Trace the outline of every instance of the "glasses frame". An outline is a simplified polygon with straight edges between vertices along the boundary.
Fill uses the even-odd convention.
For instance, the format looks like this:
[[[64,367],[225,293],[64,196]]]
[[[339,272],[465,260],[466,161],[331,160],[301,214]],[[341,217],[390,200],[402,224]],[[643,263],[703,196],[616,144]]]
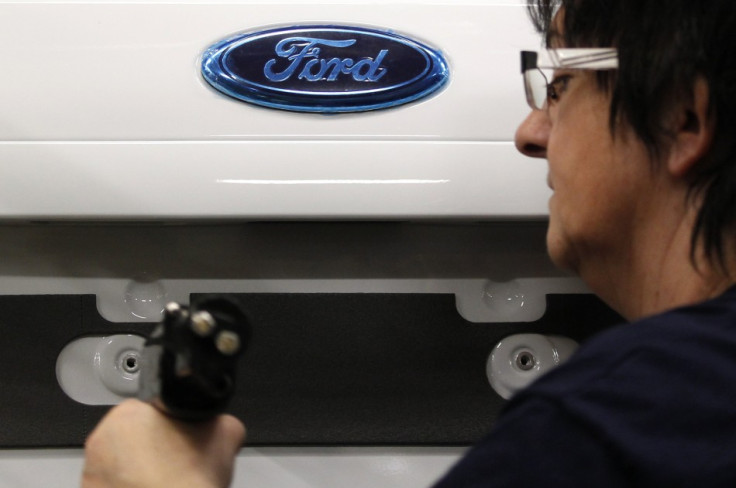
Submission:
[[[561,48],[559,49],[549,49],[545,51],[521,51],[521,71],[523,76],[525,93],[528,105],[534,110],[544,110],[547,106],[550,84],[542,69],[562,69],[609,70],[618,68],[618,53],[616,48]],[[544,103],[540,105],[537,99],[540,98],[538,89],[535,97],[535,86],[542,86],[534,83],[533,76],[541,76],[545,87]]]

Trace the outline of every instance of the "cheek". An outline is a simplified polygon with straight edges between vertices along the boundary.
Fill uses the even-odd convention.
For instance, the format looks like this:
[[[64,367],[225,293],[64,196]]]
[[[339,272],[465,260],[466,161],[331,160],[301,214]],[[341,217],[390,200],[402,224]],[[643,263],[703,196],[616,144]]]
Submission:
[[[547,239],[548,252],[554,263],[558,266],[574,272],[579,272],[583,265],[597,262],[600,258],[617,253],[628,247],[634,236],[634,226],[637,221],[637,207],[638,195],[629,179],[615,172],[605,174],[591,171],[582,176],[574,177],[562,178],[549,203],[550,218]]]
[[[621,218],[627,211],[632,201],[626,181],[618,178],[614,175],[600,172],[586,168],[565,173],[561,172],[552,176],[554,191],[549,203],[550,217],[562,220],[566,225],[571,226],[570,231],[587,232],[594,227],[605,226],[608,221]]]
[[[549,201],[550,222],[547,238],[547,244],[550,255],[557,265],[575,271],[586,249],[604,247],[616,238],[615,223],[622,220],[622,214],[627,212],[621,206],[626,206],[629,200],[626,196],[626,186],[615,171],[610,171],[612,162],[609,153],[601,152],[584,145],[577,146],[572,143],[564,151],[565,159],[556,159],[554,154],[550,150],[550,179],[555,191]]]
[[[594,203],[597,195],[608,192],[612,178],[616,177],[617,168],[613,159],[615,153],[608,127],[602,117],[591,117],[592,111],[581,114],[564,114],[561,108],[559,115],[561,121],[573,120],[581,122],[573,124],[560,122],[554,125],[550,135],[547,151],[550,183],[558,197],[581,205]]]
[[[631,224],[636,221],[637,202],[645,192],[641,186],[646,166],[640,164],[641,155],[631,153],[632,147],[618,138],[614,142],[608,123],[608,106],[605,100],[595,97],[579,98],[576,104],[560,104],[557,111],[550,114],[551,124],[547,150],[550,183],[554,191],[549,203],[550,223],[547,238],[548,249],[553,260],[562,267],[574,270],[592,255],[598,256],[610,252],[613,246],[621,244],[631,237]]]

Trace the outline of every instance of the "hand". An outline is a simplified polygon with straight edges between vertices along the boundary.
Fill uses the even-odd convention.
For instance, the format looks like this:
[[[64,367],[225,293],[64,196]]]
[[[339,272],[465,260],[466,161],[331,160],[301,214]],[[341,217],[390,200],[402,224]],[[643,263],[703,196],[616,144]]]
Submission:
[[[234,459],[245,437],[245,428],[239,420],[229,415],[221,415],[210,421],[202,423],[186,423],[169,418],[150,405],[136,400],[127,400],[111,410],[89,436],[85,448],[85,463],[82,478],[82,488],[158,488],[172,486],[180,488],[226,488],[232,480]]]

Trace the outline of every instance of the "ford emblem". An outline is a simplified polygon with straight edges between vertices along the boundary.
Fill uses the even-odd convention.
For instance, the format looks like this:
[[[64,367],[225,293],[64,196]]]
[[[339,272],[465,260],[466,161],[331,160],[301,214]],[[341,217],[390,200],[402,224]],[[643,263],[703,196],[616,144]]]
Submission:
[[[218,42],[203,52],[202,72],[206,81],[218,90],[239,100],[271,108],[303,112],[336,113],[385,109],[417,100],[434,93],[446,83],[449,77],[448,64],[440,52],[422,43],[394,33],[358,27],[338,26],[297,26],[246,33]]]

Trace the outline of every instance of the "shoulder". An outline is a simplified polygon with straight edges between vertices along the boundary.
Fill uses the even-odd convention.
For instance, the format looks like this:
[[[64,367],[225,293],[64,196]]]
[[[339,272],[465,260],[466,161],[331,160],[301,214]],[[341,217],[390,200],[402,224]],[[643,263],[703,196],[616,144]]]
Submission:
[[[489,436],[469,451],[453,469],[446,474],[434,488],[491,488],[530,486],[595,486],[601,488],[627,486],[626,476],[620,469],[616,458],[610,454],[609,449],[565,411],[546,399],[533,398],[503,417]]]
[[[736,429],[736,388],[736,292],[729,292],[719,299],[672,311],[634,323],[610,329],[585,343],[569,361],[542,378],[512,399],[489,436],[471,451],[437,486],[471,488],[546,485],[594,486],[699,486],[705,478],[711,486],[736,486],[736,452],[733,448],[733,433]]]
[[[700,381],[717,378],[711,373],[718,370],[730,380],[736,381],[736,287],[718,298],[690,306],[676,309],[631,323],[611,328],[593,337],[582,345],[570,361],[553,371],[520,395],[520,399],[527,393],[544,395],[549,393],[573,395],[600,385],[608,389],[617,387],[626,392],[645,387],[647,381],[660,381],[665,377],[673,377],[675,372],[681,385],[683,380]]]
[[[732,481],[736,473],[736,453],[733,449],[732,433],[736,428],[736,390],[733,386],[736,382],[736,293],[730,292],[714,300],[675,310],[606,331],[582,346],[569,362],[542,378],[510,402],[504,416],[513,417],[541,400],[574,423],[591,438],[597,439],[610,455],[636,474],[636,479],[696,480],[698,472],[711,474],[716,480],[725,475]]]

